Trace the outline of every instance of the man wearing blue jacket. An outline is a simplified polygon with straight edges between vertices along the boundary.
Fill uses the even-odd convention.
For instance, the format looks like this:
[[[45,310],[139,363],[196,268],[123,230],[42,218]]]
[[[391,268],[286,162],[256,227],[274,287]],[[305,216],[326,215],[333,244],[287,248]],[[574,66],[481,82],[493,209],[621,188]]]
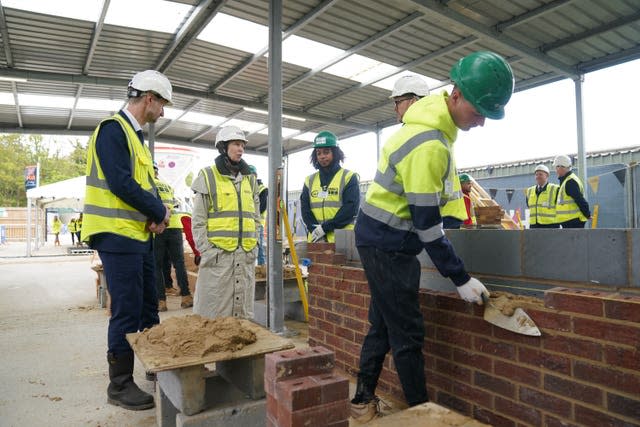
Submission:
[[[163,115],[165,106],[170,105],[172,90],[169,80],[162,74],[152,69],[135,74],[128,87],[128,104],[123,110],[100,123],[89,140],[82,240],[98,252],[102,262],[111,300],[111,315],[108,328],[108,348],[107,357],[110,381],[107,391],[109,403],[131,410],[140,410],[154,407],[153,396],[139,389],[133,380],[134,354],[126,339],[126,334],[139,331],[159,323],[154,270],[153,241],[150,233],[162,233],[168,224],[170,213],[159,197],[155,186],[152,156],[144,142],[142,127],[147,123],[153,123]]]
[[[351,416],[364,423],[378,414],[378,402],[375,391],[386,354],[391,351],[406,400],[410,407],[428,401],[423,359],[424,324],[419,305],[420,265],[417,256],[424,248],[440,273],[451,280],[464,301],[482,303],[481,295],[489,293],[480,281],[469,276],[461,260],[444,234],[440,209],[452,196],[457,172],[451,146],[456,139],[458,129],[465,130],[484,125],[485,118],[500,119],[504,116],[504,107],[511,97],[514,81],[510,66],[502,57],[491,52],[475,52],[459,60],[452,68],[450,74],[454,87],[451,94],[429,95],[415,102],[403,116],[404,124],[384,145],[374,181],[370,186],[356,221],[355,234],[357,247],[367,279],[371,295],[369,314],[370,327],[361,349],[357,388],[351,404]]]

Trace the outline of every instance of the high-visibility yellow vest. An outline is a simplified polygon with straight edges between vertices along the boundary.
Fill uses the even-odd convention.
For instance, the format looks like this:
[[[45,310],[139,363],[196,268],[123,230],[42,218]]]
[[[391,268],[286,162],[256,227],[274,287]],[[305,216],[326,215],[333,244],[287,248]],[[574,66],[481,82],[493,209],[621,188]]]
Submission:
[[[235,251],[240,245],[247,253],[257,246],[256,222],[256,210],[253,193],[253,188],[256,180],[250,176],[243,176],[240,186],[239,193],[232,179],[219,173],[216,166],[202,169],[209,192],[210,202],[207,225],[208,239],[211,244],[226,251]]]
[[[569,180],[574,180],[578,185],[581,193],[584,194],[584,188],[582,182],[576,175],[572,173],[565,179],[563,181],[559,188],[556,209],[556,214],[555,223],[562,223],[577,218],[586,223],[587,218],[583,215],[574,199],[566,193],[566,185]]]
[[[540,194],[536,194],[537,185],[527,188],[527,200],[530,211],[529,222],[531,225],[542,224],[546,225],[556,223],[556,198],[558,193],[559,185],[548,183],[545,189]]]
[[[179,215],[177,215],[176,205],[178,205],[178,201],[174,195],[174,191],[172,187],[166,183],[158,179],[154,178],[154,181],[158,191],[158,195],[159,195],[164,205],[171,211],[171,215],[170,219],[169,224],[166,228],[178,228],[182,229],[182,226]]]
[[[346,184],[350,181],[354,173],[341,167],[333,177],[331,181],[326,188],[322,188],[319,171],[309,176],[305,179],[305,184],[309,190],[310,204],[311,211],[318,222],[320,223],[334,218],[339,210],[342,206],[342,195]],[[326,238],[328,242],[335,242],[335,233],[332,231],[326,233]],[[353,221],[342,229],[354,229],[354,222]],[[311,242],[311,230],[309,230],[308,241]]]
[[[59,220],[55,221],[54,219],[52,226],[52,230],[54,234],[56,234],[60,233],[62,225],[62,222]]]
[[[453,192],[444,206],[439,209],[442,217],[448,216],[453,217],[461,221],[467,220],[467,213],[462,194],[461,185],[457,173],[453,178]],[[455,169],[455,160],[452,159],[453,168]],[[472,215],[474,222],[475,224],[475,217]]]
[[[75,220],[71,220],[68,225],[68,231],[72,233],[74,233],[77,231],[77,227],[76,222]]]
[[[98,158],[95,145],[99,130],[104,120],[95,130],[89,141],[86,174],[86,187],[83,214],[84,222],[81,235],[82,241],[88,241],[92,235],[106,232],[120,235],[139,241],[147,241],[151,235],[146,226],[147,217],[123,201],[111,192],[109,188]],[[156,191],[153,181],[153,163],[151,155],[147,146],[142,144],[132,126],[120,114],[116,114],[107,120],[114,120],[118,122],[124,131],[129,149],[132,178],[140,185],[142,189],[156,196]]]

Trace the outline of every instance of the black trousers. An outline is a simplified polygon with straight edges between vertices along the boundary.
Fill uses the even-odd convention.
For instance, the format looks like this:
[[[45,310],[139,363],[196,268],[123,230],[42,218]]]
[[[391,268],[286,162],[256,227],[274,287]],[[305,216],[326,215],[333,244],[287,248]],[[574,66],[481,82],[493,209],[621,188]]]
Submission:
[[[393,252],[385,252],[373,247],[357,247],[368,282],[371,295],[369,310],[369,319],[370,327],[363,344],[360,357],[360,370],[358,377],[369,389],[375,390],[386,354],[391,349],[394,361],[407,403],[412,406],[428,401],[422,349],[424,340],[424,328],[423,317],[419,307],[418,293],[420,278],[420,264],[416,256]]]
[[[586,223],[577,218],[574,218],[574,219],[561,223],[562,228],[584,228]]]
[[[182,296],[190,295],[188,284],[188,279],[184,261],[184,250],[182,236],[182,230],[178,228],[166,228],[163,233],[155,235],[154,241],[155,269],[156,285],[158,296],[158,300],[166,300],[165,285],[164,281],[163,268],[167,252],[170,259],[175,268],[176,273],[176,277]]]

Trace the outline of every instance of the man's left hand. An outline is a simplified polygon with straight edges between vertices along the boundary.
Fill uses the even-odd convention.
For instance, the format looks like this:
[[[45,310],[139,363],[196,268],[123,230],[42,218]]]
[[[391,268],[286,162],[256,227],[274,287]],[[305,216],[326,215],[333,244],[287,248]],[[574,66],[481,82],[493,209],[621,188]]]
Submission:
[[[321,225],[317,225],[311,234],[311,241],[313,242],[317,242],[321,240],[326,234],[324,230]]]

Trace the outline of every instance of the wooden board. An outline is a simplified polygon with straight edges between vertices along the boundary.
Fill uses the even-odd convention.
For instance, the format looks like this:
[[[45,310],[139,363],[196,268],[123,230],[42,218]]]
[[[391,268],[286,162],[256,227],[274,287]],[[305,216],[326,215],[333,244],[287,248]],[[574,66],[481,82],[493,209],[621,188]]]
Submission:
[[[290,340],[279,336],[273,333],[262,326],[248,320],[242,319],[240,321],[245,328],[249,329],[255,333],[257,338],[256,342],[245,347],[238,351],[233,352],[229,351],[224,352],[210,353],[202,357],[181,357],[177,359],[156,362],[151,354],[148,353],[148,349],[139,347],[136,342],[136,339],[140,333],[130,333],[125,336],[137,356],[147,371],[155,372],[213,363],[220,361],[237,359],[256,356],[282,350],[293,348],[295,344]]]
[[[427,402],[393,414],[372,420],[366,426],[373,427],[396,427],[417,426],[440,427],[490,427],[490,426],[441,406],[431,402]]]
[[[473,177],[471,177],[472,187],[470,192],[470,196],[475,207],[476,206],[499,206],[499,204],[494,200],[491,197],[477,182]],[[517,230],[520,228],[510,216],[505,212],[502,217],[500,224],[504,229]]]

